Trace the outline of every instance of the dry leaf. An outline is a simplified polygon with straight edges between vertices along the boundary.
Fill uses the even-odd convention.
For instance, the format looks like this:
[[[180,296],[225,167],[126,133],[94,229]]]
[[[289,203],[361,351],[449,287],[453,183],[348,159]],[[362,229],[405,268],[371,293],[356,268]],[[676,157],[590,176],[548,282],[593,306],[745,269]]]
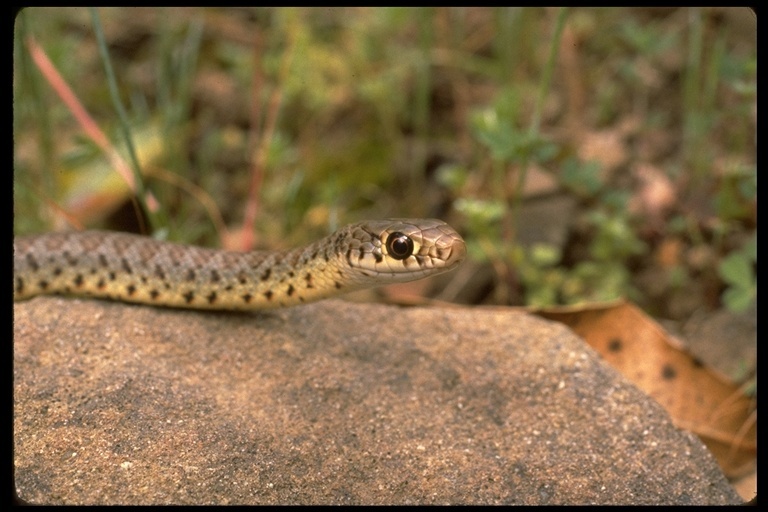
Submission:
[[[629,202],[629,211],[651,219],[650,222],[662,222],[669,211],[675,206],[678,199],[675,187],[666,173],[657,167],[647,163],[638,163],[632,167],[632,172],[638,183],[636,190]]]
[[[677,426],[697,434],[715,456],[727,477],[735,477],[752,468],[756,453],[756,413],[754,400],[744,394],[741,389],[710,369],[682,348],[677,341],[635,305],[621,301],[604,305],[575,308],[552,308],[535,312],[540,316],[566,324],[582,337],[609,362],[637,386],[664,406]]]
[[[582,134],[582,140],[580,145],[577,150],[579,158],[585,161],[595,161],[600,163],[603,173],[603,180],[607,176],[609,176],[626,162],[628,158],[628,151],[626,145],[624,134],[618,128],[595,131],[589,131]]]

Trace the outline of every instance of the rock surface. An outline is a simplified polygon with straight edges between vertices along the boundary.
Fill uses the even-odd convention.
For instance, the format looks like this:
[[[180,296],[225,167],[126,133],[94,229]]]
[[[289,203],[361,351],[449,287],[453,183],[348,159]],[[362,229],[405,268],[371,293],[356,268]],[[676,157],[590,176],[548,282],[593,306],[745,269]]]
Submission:
[[[676,429],[661,408],[599,360],[597,355],[565,327],[517,312],[477,309],[409,309],[333,301],[261,314],[206,313],[43,296],[14,305],[14,455],[16,493],[22,501],[44,504],[732,504],[740,501],[699,439]]]

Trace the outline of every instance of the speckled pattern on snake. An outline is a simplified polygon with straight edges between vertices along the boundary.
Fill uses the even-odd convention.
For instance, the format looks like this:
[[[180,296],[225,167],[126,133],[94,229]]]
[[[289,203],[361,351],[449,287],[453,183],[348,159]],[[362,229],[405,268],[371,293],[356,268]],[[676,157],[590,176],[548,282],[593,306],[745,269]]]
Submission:
[[[456,231],[442,221],[431,219],[391,219],[356,223],[345,227],[324,238],[305,247],[287,251],[256,251],[243,253],[163,242],[144,236],[102,231],[69,232],[17,237],[14,241],[14,300],[21,300],[44,294],[59,294],[94,297],[169,307],[229,310],[257,310],[297,305],[351,291],[386,284],[411,281],[448,271],[459,265],[466,255],[465,243]]]

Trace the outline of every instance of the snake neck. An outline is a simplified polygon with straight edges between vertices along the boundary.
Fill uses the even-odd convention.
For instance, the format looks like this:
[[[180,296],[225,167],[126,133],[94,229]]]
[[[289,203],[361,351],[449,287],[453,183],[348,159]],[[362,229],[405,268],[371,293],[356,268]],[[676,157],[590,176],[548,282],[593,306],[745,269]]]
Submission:
[[[35,237],[18,237],[14,243],[14,300],[21,300],[42,294],[58,294],[88,296],[164,306],[203,309],[232,309],[243,310],[275,308],[296,305],[359,288],[342,262],[346,248],[342,238],[335,234],[303,248],[286,251],[239,253],[175,244],[127,234],[91,231],[76,233],[56,233]]]

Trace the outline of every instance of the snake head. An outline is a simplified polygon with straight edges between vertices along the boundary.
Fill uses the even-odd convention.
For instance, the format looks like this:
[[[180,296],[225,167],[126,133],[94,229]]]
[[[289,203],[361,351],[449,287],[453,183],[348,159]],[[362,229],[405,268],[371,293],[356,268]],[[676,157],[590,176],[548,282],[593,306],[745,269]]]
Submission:
[[[348,242],[342,250],[350,270],[349,277],[367,285],[373,280],[380,284],[411,281],[451,270],[460,264],[466,256],[466,244],[459,234],[452,228],[442,221],[434,219],[390,219],[386,220],[360,222],[347,227],[344,239]]]

